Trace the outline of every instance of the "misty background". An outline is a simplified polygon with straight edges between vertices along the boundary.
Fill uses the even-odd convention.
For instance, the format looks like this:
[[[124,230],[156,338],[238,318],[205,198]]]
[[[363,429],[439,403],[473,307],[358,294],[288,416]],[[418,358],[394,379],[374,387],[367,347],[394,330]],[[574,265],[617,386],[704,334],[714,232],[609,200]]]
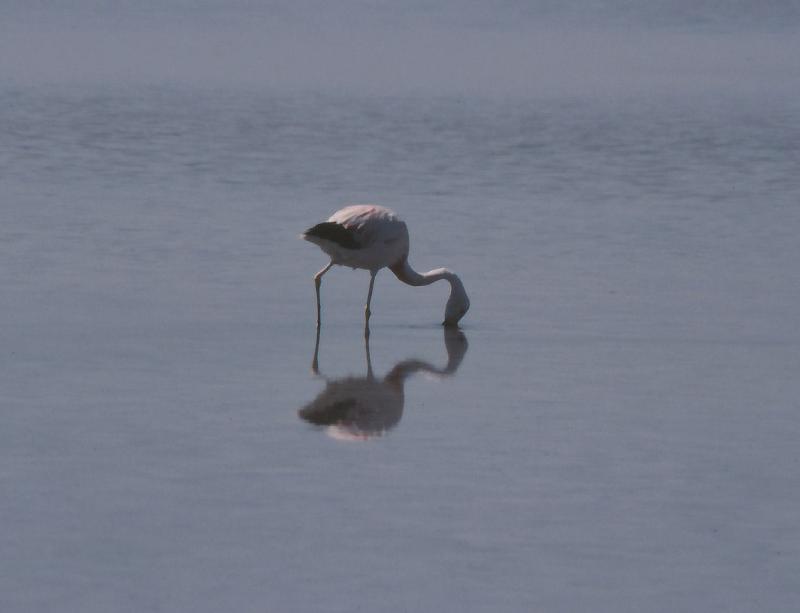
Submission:
[[[625,94],[695,92],[763,93],[766,87],[778,95],[797,95],[800,70],[797,60],[800,6],[792,0],[746,1],[707,0],[528,2],[415,2],[401,3],[369,1],[323,2],[191,1],[139,2],[128,1],[28,2],[5,0],[0,11],[0,78],[20,82],[54,82],[101,81],[108,83],[169,82],[265,88],[383,93],[458,93],[500,95]]]

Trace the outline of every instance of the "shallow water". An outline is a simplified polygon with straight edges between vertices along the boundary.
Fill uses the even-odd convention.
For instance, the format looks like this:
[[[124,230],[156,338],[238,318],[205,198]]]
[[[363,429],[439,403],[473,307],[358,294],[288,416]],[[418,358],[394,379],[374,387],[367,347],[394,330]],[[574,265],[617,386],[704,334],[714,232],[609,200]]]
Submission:
[[[799,540],[797,534],[800,335],[796,270],[800,255],[800,108],[793,100],[701,97],[602,99],[298,96],[179,87],[94,88],[29,86],[6,89],[0,109],[3,224],[0,228],[0,377],[2,506],[0,604],[8,611],[361,610],[565,611],[786,610],[798,599]],[[312,370],[315,348],[313,275],[327,260],[296,235],[346,202],[368,201],[394,207],[410,224],[412,263],[422,271],[445,265],[461,274],[473,304],[459,337],[440,328],[447,287],[406,288],[384,270],[376,282],[368,357],[361,332],[367,273],[334,268],[325,278],[317,375]]]

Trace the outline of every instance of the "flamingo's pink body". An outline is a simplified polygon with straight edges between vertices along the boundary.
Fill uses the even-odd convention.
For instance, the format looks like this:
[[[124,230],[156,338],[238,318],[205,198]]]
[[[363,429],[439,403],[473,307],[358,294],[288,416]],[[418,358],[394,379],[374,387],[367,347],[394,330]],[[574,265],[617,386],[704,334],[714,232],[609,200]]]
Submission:
[[[327,221],[316,225],[305,232],[303,238],[319,246],[331,259],[330,263],[315,275],[315,283],[317,298],[317,326],[321,322],[320,286],[322,277],[334,264],[369,270],[371,277],[365,313],[367,327],[370,315],[370,305],[375,276],[381,268],[388,267],[401,281],[414,286],[426,285],[444,278],[451,284],[451,293],[445,311],[444,325],[456,325],[469,308],[469,300],[459,277],[445,268],[433,270],[423,274],[416,273],[408,264],[409,240],[407,226],[392,210],[376,205],[352,205],[335,212]]]

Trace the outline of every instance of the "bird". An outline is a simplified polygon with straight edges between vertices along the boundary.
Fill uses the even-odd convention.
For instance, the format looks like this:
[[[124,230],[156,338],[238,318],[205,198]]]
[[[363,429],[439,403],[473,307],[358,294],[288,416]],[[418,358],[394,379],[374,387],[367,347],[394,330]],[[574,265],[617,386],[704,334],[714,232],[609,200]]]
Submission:
[[[317,246],[330,257],[330,262],[314,276],[317,312],[317,327],[321,326],[321,309],[320,290],[322,277],[335,265],[368,270],[371,274],[365,309],[365,335],[369,335],[370,308],[375,278],[380,269],[388,267],[400,281],[412,286],[424,286],[440,280],[446,280],[450,285],[450,294],[445,307],[443,326],[456,326],[469,309],[470,302],[461,280],[456,274],[445,268],[439,268],[423,273],[416,272],[408,263],[409,247],[409,236],[407,226],[394,211],[381,206],[370,204],[357,204],[344,207],[337,211],[326,221],[315,225],[304,232],[301,237]]]

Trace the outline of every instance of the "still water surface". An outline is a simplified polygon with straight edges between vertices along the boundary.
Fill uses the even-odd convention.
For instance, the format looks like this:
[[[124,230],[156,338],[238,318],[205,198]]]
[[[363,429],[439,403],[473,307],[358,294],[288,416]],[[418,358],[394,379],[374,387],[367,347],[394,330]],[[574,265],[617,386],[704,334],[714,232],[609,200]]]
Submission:
[[[29,86],[4,89],[1,111],[0,344],[0,482],[3,487],[0,576],[0,609],[11,611],[353,611],[565,611],[788,610],[797,599],[800,405],[800,329],[797,263],[800,259],[800,108],[795,101],[734,98],[526,99],[301,96],[169,87],[95,88]],[[398,210],[411,227],[411,263],[422,271],[445,265],[460,274],[473,302],[460,334],[441,330],[447,287],[409,288],[384,271],[376,281],[370,345],[361,336],[368,274],[335,268],[322,283],[324,328],[315,338],[313,275],[327,259],[296,235],[349,202],[376,202]]]

